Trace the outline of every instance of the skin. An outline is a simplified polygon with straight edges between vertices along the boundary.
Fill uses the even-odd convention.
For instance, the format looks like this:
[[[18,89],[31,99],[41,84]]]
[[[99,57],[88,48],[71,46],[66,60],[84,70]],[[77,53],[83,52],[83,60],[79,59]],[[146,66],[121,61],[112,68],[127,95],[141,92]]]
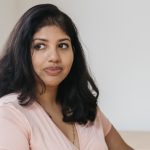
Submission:
[[[70,37],[63,32],[59,27],[53,25],[51,26],[47,26],[43,27],[38,31],[34,34],[33,38],[31,51],[33,68],[35,72],[45,84],[46,86],[46,91],[44,94],[40,95],[41,87],[37,78],[37,89],[36,87],[37,93],[37,97],[38,97],[37,101],[50,116],[52,116],[53,120],[53,121],[56,125],[71,142],[73,138],[72,135],[72,124],[69,124],[62,121],[63,116],[62,115],[61,111],[61,107],[60,105],[56,103],[56,97],[58,85],[66,78],[69,73],[73,63],[74,58],[72,46]],[[111,130],[110,131],[105,138],[106,142],[108,146],[109,150],[134,150],[126,144],[121,137],[114,127],[112,126]],[[53,72],[45,71],[45,68],[50,67],[54,67],[56,66],[60,68],[60,72]],[[75,144],[79,149],[79,144],[78,137],[76,129],[75,130]]]
[[[32,48],[31,53],[32,51],[32,61],[33,67],[35,72],[45,84],[46,86],[46,91],[43,96],[38,95],[40,101],[43,103],[43,101],[53,104],[55,103],[55,101],[57,90],[58,85],[64,80],[70,71],[73,61],[74,58],[73,53],[70,37],[65,34],[59,27],[52,25],[54,26],[46,26],[42,28],[37,32],[35,33],[33,37]],[[59,73],[50,75],[47,70],[46,72],[44,68],[51,67],[56,67],[56,66],[61,68],[62,69]],[[40,93],[41,87],[37,78],[37,93]]]
[[[74,138],[72,133],[73,125],[68,123],[63,122],[63,116],[61,112],[61,106],[57,103],[56,102],[56,97],[58,85],[66,78],[69,73],[73,63],[74,58],[72,46],[70,37],[63,32],[59,27],[53,25],[51,26],[47,26],[43,27],[38,31],[34,34],[32,44],[31,54],[32,56],[32,61],[33,67],[35,72],[45,84],[46,86],[46,91],[44,94],[40,95],[41,87],[39,82],[37,78],[36,94],[37,92],[37,101],[43,108],[47,114],[51,116],[52,120],[55,124],[71,142]],[[45,68],[50,67],[57,67],[61,68],[61,71],[56,73],[54,72],[45,71]],[[79,149],[79,144],[78,137],[76,129],[75,130],[75,144]]]
[[[109,150],[134,150],[134,149],[130,147],[130,146],[125,143],[125,142],[121,137],[116,129],[112,126],[111,129],[107,135],[106,134],[105,140],[107,144]]]

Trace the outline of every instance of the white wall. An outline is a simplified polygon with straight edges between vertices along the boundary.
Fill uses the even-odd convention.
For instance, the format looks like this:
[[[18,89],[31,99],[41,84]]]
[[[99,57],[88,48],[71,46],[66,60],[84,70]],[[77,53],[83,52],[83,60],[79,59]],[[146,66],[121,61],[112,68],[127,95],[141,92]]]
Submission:
[[[16,22],[17,18],[16,19],[17,11],[17,0],[1,0],[0,3],[0,53],[2,49],[2,47],[3,47],[6,40],[9,34],[13,27]]]
[[[150,1],[146,0],[126,0],[122,1],[118,0],[110,0],[106,1],[98,0],[58,0],[35,0],[37,1],[29,0],[20,0],[18,3],[18,16],[30,7],[36,4],[49,2],[55,4],[71,16],[78,27],[83,44],[87,54],[88,62],[99,86],[101,95],[99,103],[101,108],[117,129],[124,130],[150,130],[150,81],[150,13],[149,4],[150,6]],[[5,23],[11,19],[11,16]]]

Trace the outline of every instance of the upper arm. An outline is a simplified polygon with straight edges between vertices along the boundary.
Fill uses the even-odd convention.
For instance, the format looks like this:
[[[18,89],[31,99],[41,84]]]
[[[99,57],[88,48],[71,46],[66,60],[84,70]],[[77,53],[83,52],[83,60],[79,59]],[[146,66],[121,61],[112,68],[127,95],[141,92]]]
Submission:
[[[0,150],[29,150],[29,146],[28,135],[25,125],[25,121],[24,123],[20,118],[19,120],[20,116],[17,113],[13,111],[8,108],[0,107]]]
[[[112,126],[109,132],[106,136],[105,139],[109,150],[121,150],[119,149],[124,150],[133,150],[133,148],[132,148],[126,144],[119,134],[113,126]]]
[[[103,130],[104,136],[106,136],[109,132],[111,129],[111,125],[112,127],[111,123],[104,114],[98,106],[98,111],[97,109],[98,113],[97,111],[99,120],[101,122]]]
[[[100,109],[101,108],[98,108],[98,112],[99,118],[102,124],[104,134],[105,138],[105,140],[107,144],[109,150],[133,150],[131,147],[126,144],[117,131],[113,126],[109,120],[107,118]]]

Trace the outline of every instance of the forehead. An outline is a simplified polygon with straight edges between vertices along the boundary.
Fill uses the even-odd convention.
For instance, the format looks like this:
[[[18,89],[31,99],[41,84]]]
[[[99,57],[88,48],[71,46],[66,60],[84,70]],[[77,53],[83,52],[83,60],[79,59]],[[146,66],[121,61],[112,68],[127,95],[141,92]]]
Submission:
[[[62,38],[69,38],[70,40],[70,37],[59,27],[55,25],[49,25],[42,27],[33,35],[33,39],[36,38],[40,38],[38,37],[43,38],[49,38],[47,39],[51,38],[49,39]]]

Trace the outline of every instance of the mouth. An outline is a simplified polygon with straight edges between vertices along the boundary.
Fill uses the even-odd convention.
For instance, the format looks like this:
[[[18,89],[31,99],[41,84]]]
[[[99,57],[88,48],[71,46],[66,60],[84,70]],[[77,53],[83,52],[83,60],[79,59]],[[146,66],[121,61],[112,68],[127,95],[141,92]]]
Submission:
[[[58,73],[61,73],[63,69],[62,67],[48,67],[43,70],[50,76],[56,76],[60,74]]]

